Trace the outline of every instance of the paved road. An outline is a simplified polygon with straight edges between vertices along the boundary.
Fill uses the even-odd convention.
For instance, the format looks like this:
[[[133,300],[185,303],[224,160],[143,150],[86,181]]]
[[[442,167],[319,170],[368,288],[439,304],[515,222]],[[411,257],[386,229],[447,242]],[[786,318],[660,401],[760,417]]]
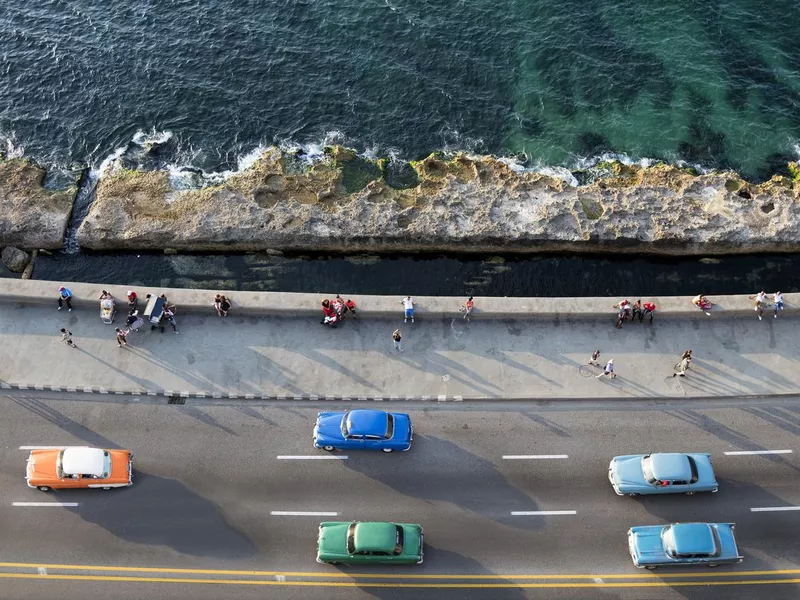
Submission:
[[[800,399],[691,403],[675,401],[560,403],[391,404],[412,414],[417,435],[411,452],[394,455],[353,453],[336,460],[282,459],[278,456],[331,456],[310,447],[310,433],[317,410],[332,404],[262,403],[219,404],[190,401],[186,406],[111,401],[108,397],[87,396],[80,400],[20,393],[0,399],[4,423],[0,467],[0,572],[4,598],[264,598],[289,599],[446,598],[686,598],[796,598],[800,587],[789,583],[741,584],[745,581],[800,580],[800,511],[751,512],[752,508],[800,505]],[[652,574],[634,569],[626,552],[625,531],[630,525],[693,520],[734,520],[745,563],[732,567]],[[317,523],[327,518],[407,520],[426,526],[426,562],[418,567],[338,569],[317,564],[313,558]],[[23,480],[25,446],[78,444],[130,448],[136,455],[135,485],[124,490],[46,493],[28,489]],[[721,488],[718,494],[635,499],[616,497],[605,476],[611,455],[655,450],[712,452]],[[337,517],[277,516],[273,512],[335,512]],[[13,502],[77,502],[69,507],[13,506]],[[513,516],[520,511],[576,511],[565,515]],[[792,453],[765,455],[725,455],[739,451],[788,450]],[[567,455],[563,458],[508,460],[507,455]]]
[[[627,324],[621,329],[613,328],[614,312],[609,306],[609,319],[600,321],[540,321],[502,320],[464,322],[460,317],[404,324],[401,319],[348,322],[334,331],[311,319],[254,318],[178,315],[180,334],[145,331],[130,334],[131,348],[119,350],[111,326],[101,324],[98,312],[78,309],[70,313],[50,307],[0,304],[0,382],[78,387],[92,386],[120,390],[162,390],[247,395],[268,395],[399,396],[520,398],[599,397],[684,397],[718,395],[800,393],[800,318],[735,319],[699,316],[690,320],[655,320],[654,324]],[[591,352],[601,348],[601,361],[614,357],[618,379],[599,381],[592,376],[600,371],[585,364]],[[692,348],[696,356],[688,377],[672,378],[673,367],[685,348]],[[391,333],[397,326],[403,330],[405,353],[392,353]],[[61,343],[59,329],[65,326],[75,334],[77,351]]]

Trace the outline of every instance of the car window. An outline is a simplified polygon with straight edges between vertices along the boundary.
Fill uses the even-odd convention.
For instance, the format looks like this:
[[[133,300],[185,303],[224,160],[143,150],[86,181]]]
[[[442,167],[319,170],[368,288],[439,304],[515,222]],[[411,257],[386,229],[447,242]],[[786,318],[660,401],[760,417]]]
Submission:
[[[381,440],[381,438],[380,436],[372,435],[367,435],[366,434],[365,439],[370,440]]]
[[[691,471],[691,483],[697,483],[699,479],[698,470],[696,462],[691,456],[687,456],[689,463]]]
[[[64,451],[62,450],[57,454],[56,465],[56,474],[58,478],[63,478],[64,476],[62,461]]]
[[[393,437],[394,427],[394,418],[392,414],[387,414],[387,430],[385,434],[385,439],[390,439]]]
[[[355,554],[355,547],[354,538],[356,525],[355,521],[348,526],[347,532],[347,550],[349,554]]]
[[[111,471],[112,462],[110,453],[108,451],[104,451],[104,471],[102,475],[103,479],[110,477]]]
[[[394,551],[394,555],[398,555],[402,554],[403,550],[404,542],[404,531],[402,527],[396,524],[396,542]]]
[[[362,435],[350,435],[349,434],[348,439],[356,440],[360,440],[364,439],[364,436]]]

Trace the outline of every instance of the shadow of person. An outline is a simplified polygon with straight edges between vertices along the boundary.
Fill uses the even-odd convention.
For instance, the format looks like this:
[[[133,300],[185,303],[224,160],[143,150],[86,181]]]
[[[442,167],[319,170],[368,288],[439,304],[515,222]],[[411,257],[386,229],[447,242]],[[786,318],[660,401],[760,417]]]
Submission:
[[[84,490],[53,493],[58,501],[79,503],[79,507],[66,507],[84,520],[101,527],[124,541],[151,546],[165,546],[185,555],[221,559],[244,559],[256,555],[257,549],[248,537],[227,523],[218,506],[194,492],[180,482],[134,470],[134,481],[131,487],[108,491]]]
[[[536,501],[510,483],[493,463],[460,447],[453,442],[432,436],[415,436],[412,448],[409,452],[386,455],[380,452],[353,452],[345,463],[347,467],[380,482],[401,494],[426,500],[452,503],[463,509],[516,529],[536,529],[544,527],[544,518],[535,516],[512,516],[511,511],[537,511]],[[403,462],[403,469],[392,469],[395,460]],[[431,465],[430,456],[437,457],[435,465]]]

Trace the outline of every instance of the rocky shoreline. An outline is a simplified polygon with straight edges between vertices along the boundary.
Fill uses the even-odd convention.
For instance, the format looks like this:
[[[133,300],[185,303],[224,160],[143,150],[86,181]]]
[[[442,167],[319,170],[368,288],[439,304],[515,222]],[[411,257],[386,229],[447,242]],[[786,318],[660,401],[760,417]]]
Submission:
[[[459,154],[449,159],[436,154],[411,164],[399,177],[385,159],[370,162],[345,147],[330,147],[324,160],[309,166],[275,148],[269,149],[251,168],[215,186],[189,190],[172,189],[167,171],[132,171],[119,168],[101,178],[91,210],[78,230],[77,239],[81,247],[103,251],[210,251],[457,252],[630,252],[660,255],[697,255],[800,251],[800,169],[792,162],[786,175],[777,175],[765,183],[752,184],[732,172],[697,173],[692,170],[662,163],[643,167],[607,161],[580,175],[593,181],[575,187],[561,179],[532,172],[516,172],[500,159]],[[75,191],[53,194],[42,189],[38,168],[25,161],[0,162],[0,199],[5,221],[0,221],[0,246],[13,244],[26,248],[59,247]],[[8,173],[18,172],[16,186],[7,184]]]

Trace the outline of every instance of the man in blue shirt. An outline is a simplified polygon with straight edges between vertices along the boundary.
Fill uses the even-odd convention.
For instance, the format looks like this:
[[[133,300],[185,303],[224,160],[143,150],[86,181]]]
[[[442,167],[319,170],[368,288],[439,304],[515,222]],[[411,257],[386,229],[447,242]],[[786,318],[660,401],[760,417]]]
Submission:
[[[65,302],[69,312],[73,311],[72,310],[71,301],[72,296],[72,292],[67,288],[62,285],[59,289],[58,306],[58,310],[62,309]]]

